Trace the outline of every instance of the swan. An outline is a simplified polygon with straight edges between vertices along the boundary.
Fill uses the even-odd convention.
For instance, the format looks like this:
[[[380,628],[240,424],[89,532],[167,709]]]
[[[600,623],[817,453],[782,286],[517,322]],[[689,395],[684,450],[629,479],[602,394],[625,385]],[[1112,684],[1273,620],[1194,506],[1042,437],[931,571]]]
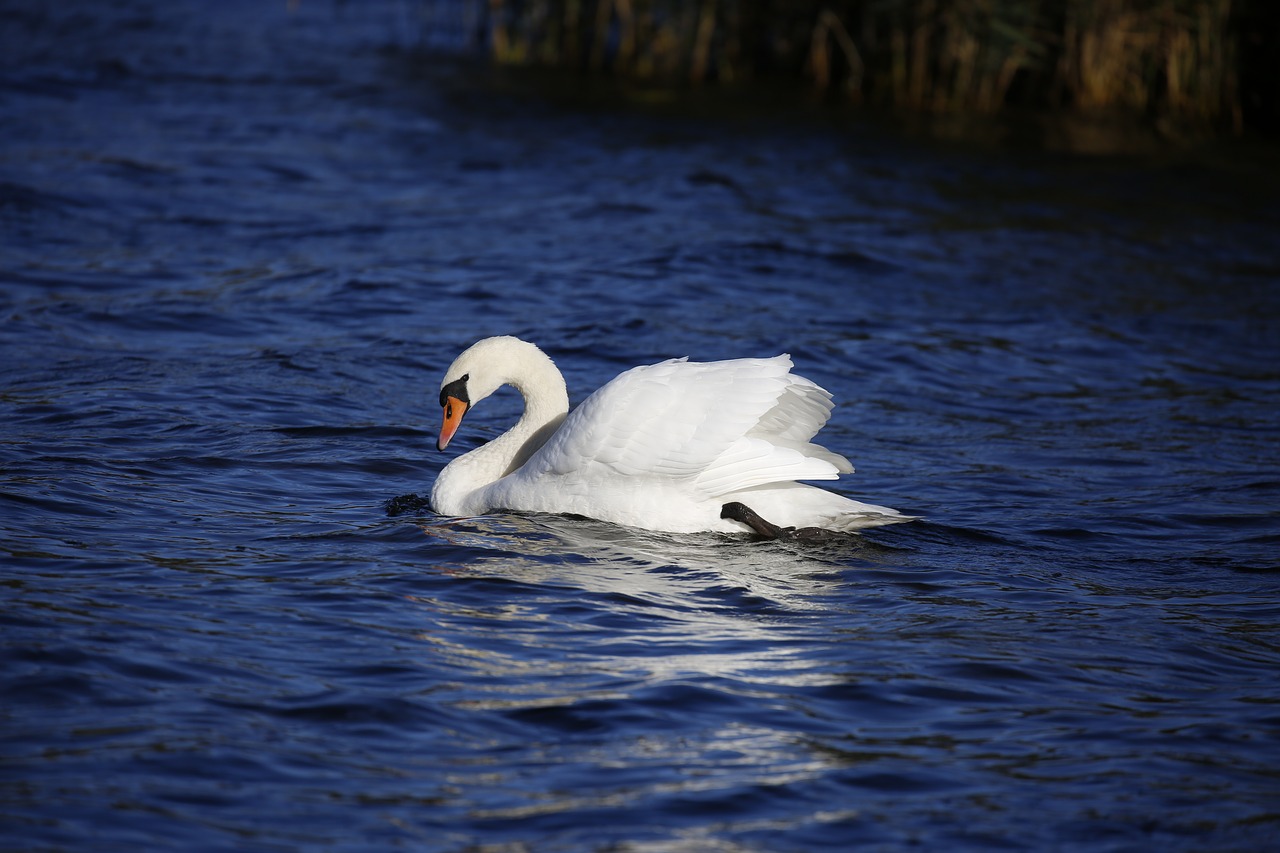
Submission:
[[[894,509],[859,502],[798,480],[833,480],[854,470],[847,459],[810,441],[830,417],[833,395],[811,381],[793,373],[790,355],[697,363],[681,358],[629,369],[595,391],[570,413],[566,382],[551,358],[535,345],[513,336],[481,339],[459,355],[445,373],[439,395],[444,417],[436,448],[445,451],[469,409],[507,384],[524,396],[525,408],[517,423],[503,435],[450,461],[438,475],[431,493],[431,506],[440,515],[466,517],[498,510],[575,514],[642,529],[680,533],[753,531],[772,538],[788,528],[816,528],[841,532],[911,520]]]

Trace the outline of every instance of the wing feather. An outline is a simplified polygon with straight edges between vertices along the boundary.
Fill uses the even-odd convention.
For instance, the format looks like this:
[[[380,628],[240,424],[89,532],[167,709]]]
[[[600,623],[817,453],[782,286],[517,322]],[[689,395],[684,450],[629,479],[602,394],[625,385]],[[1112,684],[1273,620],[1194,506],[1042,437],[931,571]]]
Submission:
[[[830,394],[809,380],[791,374],[791,357],[783,355],[768,359],[742,359],[705,363],[676,359],[628,370],[593,393],[568,415],[560,429],[523,466],[527,475],[572,474],[601,477],[684,478],[705,494],[717,495],[757,485],[796,480],[833,479],[852,468],[844,458],[809,441],[828,420],[833,406]]]

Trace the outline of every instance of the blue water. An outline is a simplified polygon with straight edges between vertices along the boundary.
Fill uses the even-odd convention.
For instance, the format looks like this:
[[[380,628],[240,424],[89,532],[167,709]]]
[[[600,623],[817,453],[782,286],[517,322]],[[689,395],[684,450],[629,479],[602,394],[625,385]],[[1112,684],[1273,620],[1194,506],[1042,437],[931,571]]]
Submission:
[[[803,108],[744,111],[707,92],[664,106],[530,94],[526,75],[421,55],[414,4],[130,2],[6,4],[0,29],[0,678],[0,848],[34,850],[794,851],[864,849],[1265,850],[1280,842],[1280,181],[1270,156],[1242,147],[1122,158],[934,142]],[[448,455],[435,452],[438,381],[451,359],[478,336],[512,332],[541,344],[563,367],[575,401],[627,366],[668,358],[793,355],[799,371],[831,389],[839,404],[824,439],[859,468],[839,489],[925,518],[826,545],[646,533],[575,518],[503,515],[451,520],[386,502],[427,492]],[[509,394],[476,407],[455,444],[464,450],[501,433],[518,412]]]

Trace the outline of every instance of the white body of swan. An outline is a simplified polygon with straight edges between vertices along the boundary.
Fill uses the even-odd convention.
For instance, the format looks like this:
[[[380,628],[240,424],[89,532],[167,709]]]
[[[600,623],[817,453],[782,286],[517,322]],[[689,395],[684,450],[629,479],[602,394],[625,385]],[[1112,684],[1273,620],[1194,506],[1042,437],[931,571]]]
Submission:
[[[507,433],[451,461],[437,477],[430,499],[435,512],[450,516],[475,516],[494,510],[570,513],[651,530],[675,532],[746,532],[746,524],[721,517],[721,508],[730,501],[741,502],[772,523],[785,527],[814,527],[843,531],[910,520],[893,509],[862,503],[798,481],[834,479],[853,470],[847,459],[811,442],[834,408],[829,392],[792,372],[790,356],[697,363],[677,359],[627,370],[589,396],[570,413],[564,379],[550,358],[534,345],[512,336],[483,339],[464,351],[449,368],[442,383],[441,400],[445,417],[437,447],[443,451],[469,408],[504,385],[513,385],[525,399],[525,413]]]

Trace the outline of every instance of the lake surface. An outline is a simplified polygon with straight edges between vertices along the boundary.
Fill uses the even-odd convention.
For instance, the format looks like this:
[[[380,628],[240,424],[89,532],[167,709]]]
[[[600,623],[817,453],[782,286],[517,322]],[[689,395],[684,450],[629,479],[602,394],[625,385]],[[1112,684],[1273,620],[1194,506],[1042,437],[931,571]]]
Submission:
[[[5,4],[0,83],[0,621],[0,848],[34,850],[794,851],[863,849],[1265,850],[1280,844],[1280,186],[1275,170],[1245,156],[1110,158],[940,144],[816,113],[709,109],[713,95],[663,109],[576,105],[514,92],[475,66],[420,56],[414,4],[158,2]],[[823,439],[859,468],[838,490],[924,518],[826,545],[653,534],[575,518],[497,514],[466,520],[387,510],[388,500],[426,493],[449,454],[435,452],[438,382],[451,359],[476,338],[506,332],[539,342],[564,369],[574,402],[627,366],[668,358],[793,355],[798,371],[832,390],[839,404]],[[477,406],[454,444],[464,450],[501,433],[519,411],[510,392]]]

